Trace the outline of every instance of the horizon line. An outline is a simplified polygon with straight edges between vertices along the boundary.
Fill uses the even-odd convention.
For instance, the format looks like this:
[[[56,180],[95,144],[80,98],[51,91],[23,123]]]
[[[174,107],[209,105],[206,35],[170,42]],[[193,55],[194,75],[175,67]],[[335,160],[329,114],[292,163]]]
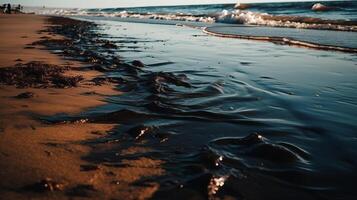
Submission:
[[[75,9],[98,9],[117,8],[137,8],[156,7],[166,7],[185,6],[205,5],[222,5],[237,4],[235,3],[228,2],[226,3],[214,3],[194,4],[186,4],[166,5],[158,5],[138,6],[123,6],[103,7],[57,7],[42,5],[43,6],[37,5],[39,6],[21,5],[25,7],[29,7],[42,8],[40,7],[49,8],[56,8]],[[272,0],[268,2],[256,2],[256,0],[252,0],[254,1],[247,3],[243,3],[246,4],[257,4],[276,3],[283,3],[294,2],[298,3],[303,2],[324,2],[343,1],[355,1],[353,0],[320,0],[322,1],[316,0],[288,0],[282,1],[276,0]]]

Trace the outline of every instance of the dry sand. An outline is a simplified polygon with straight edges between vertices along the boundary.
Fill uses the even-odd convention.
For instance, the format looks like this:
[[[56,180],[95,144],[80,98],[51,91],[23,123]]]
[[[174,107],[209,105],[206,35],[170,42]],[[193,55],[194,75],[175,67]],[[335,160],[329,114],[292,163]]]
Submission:
[[[130,184],[143,177],[159,175],[165,172],[160,167],[161,161],[144,158],[131,161],[122,160],[130,167],[116,168],[105,166],[98,166],[98,169],[89,171],[81,171],[79,166],[91,164],[81,159],[91,151],[91,147],[81,144],[84,140],[102,137],[91,133],[97,131],[105,132],[110,130],[116,125],[83,123],[71,124],[47,125],[38,120],[33,116],[40,115],[51,115],[59,113],[77,113],[89,108],[105,104],[103,95],[82,95],[86,92],[93,92],[106,95],[118,94],[113,85],[95,86],[88,80],[101,74],[95,71],[82,72],[78,71],[71,71],[70,74],[82,75],[84,79],[77,88],[59,89],[54,88],[40,89],[29,88],[20,89],[10,86],[0,85],[0,199],[58,199],[79,198],[68,194],[71,189],[81,185],[89,185],[95,189],[91,194],[90,190],[82,192],[93,199],[147,199],[158,189],[158,184],[154,183],[146,186],[134,186]],[[16,59],[21,59],[23,63],[31,61],[42,61],[50,64],[80,66],[81,63],[64,60],[60,57],[38,47],[34,49],[25,49],[26,45],[38,40],[43,36],[49,36],[48,33],[39,33],[38,31],[45,28],[46,17],[34,15],[0,15],[0,67],[12,66],[17,63]],[[24,189],[28,186],[40,181],[48,177],[62,184],[64,188],[59,191],[38,193]],[[24,99],[17,99],[13,97],[27,91],[35,93],[34,98]],[[141,148],[130,148],[118,153],[122,155],[146,150]],[[108,148],[108,146],[99,146],[96,148]],[[52,35],[50,37],[61,37]]]

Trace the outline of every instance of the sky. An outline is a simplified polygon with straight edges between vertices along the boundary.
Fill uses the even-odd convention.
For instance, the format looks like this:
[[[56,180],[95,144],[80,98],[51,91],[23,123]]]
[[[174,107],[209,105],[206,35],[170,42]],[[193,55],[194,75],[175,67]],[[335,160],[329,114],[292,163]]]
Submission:
[[[20,4],[26,6],[39,6],[54,7],[58,7],[65,8],[63,7],[80,8],[97,8],[120,7],[129,7],[144,6],[167,5],[176,5],[199,4],[224,3],[235,3],[239,0],[0,0],[0,4],[7,3],[16,4]],[[241,3],[258,2],[270,2],[274,1],[278,2],[285,1],[302,1],[300,0],[240,0]]]

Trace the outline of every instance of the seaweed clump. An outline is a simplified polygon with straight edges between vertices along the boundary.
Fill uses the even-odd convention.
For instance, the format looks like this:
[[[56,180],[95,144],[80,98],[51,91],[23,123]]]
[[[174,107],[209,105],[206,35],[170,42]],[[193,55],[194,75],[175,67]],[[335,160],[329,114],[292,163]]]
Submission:
[[[0,68],[0,84],[13,85],[19,88],[29,88],[27,87],[44,88],[52,87],[59,88],[67,88],[74,87],[78,86],[78,83],[83,80],[83,76],[67,76],[63,74],[70,69],[68,66],[61,66],[43,63],[43,62],[34,61],[25,64],[19,63],[12,67]]]

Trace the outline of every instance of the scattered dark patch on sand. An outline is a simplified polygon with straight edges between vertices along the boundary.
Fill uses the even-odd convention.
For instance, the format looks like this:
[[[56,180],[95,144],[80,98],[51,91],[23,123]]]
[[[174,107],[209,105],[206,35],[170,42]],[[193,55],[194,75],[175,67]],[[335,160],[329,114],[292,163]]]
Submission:
[[[35,49],[35,47],[31,46],[28,46],[24,47],[24,49]]]
[[[86,96],[95,95],[101,95],[99,94],[98,93],[94,91],[89,91],[91,92],[86,92],[82,94],[84,95],[88,95]]]
[[[101,169],[98,167],[100,166],[94,165],[81,165],[80,167],[81,171],[93,171]]]
[[[93,185],[85,184],[82,184],[78,185],[69,190],[66,194],[69,196],[84,197],[92,197],[97,191]]]
[[[0,68],[0,84],[13,85],[19,88],[25,88],[29,87],[42,88],[52,87],[61,88],[76,87],[81,80],[83,80],[83,76],[66,76],[63,74],[71,68],[66,67],[48,64],[41,62],[34,61],[24,64],[17,64],[12,67]]]
[[[57,182],[53,180],[50,178],[46,178],[38,182],[31,185],[25,186],[24,189],[28,191],[41,193],[45,192],[49,192],[60,191],[64,190],[65,186],[65,184],[60,182]]]
[[[96,135],[106,135],[106,132],[104,131],[92,131],[91,134]]]
[[[26,92],[22,93],[18,94],[20,95],[15,96],[15,98],[21,99],[25,99],[32,98],[36,95],[32,92]]]

